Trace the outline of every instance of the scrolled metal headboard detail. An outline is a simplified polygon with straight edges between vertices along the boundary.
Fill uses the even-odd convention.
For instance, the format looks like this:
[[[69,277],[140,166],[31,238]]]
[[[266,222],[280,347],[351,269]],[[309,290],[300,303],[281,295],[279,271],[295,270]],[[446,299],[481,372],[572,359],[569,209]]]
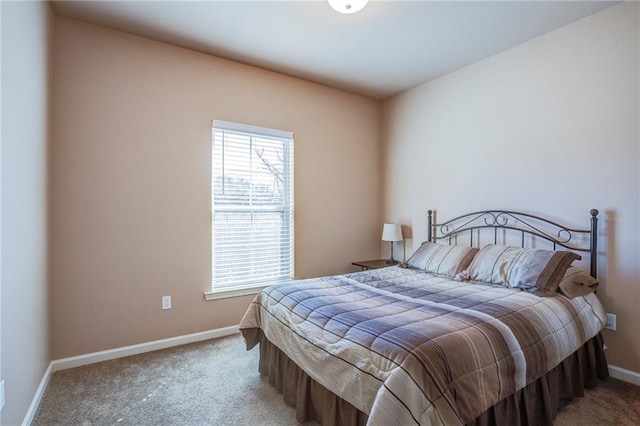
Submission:
[[[590,252],[590,273],[593,277],[597,277],[597,244],[598,210],[593,208],[590,212],[590,229],[578,229],[565,226],[539,216],[521,212],[506,210],[485,210],[465,214],[441,223],[435,223],[433,210],[428,210],[428,241],[435,242],[446,239],[450,245],[453,237],[469,231],[471,247],[474,243],[474,230],[493,229],[494,243],[498,242],[498,230],[504,229],[521,233],[521,247],[525,247],[525,236],[531,236],[551,242],[554,250],[559,246],[573,251]],[[577,235],[589,235],[589,248],[582,247],[574,243]]]

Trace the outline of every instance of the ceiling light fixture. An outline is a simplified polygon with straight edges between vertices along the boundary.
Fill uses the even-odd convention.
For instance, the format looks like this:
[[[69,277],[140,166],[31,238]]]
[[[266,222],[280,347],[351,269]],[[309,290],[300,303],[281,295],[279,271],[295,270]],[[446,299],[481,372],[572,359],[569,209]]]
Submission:
[[[338,12],[345,14],[351,14],[359,11],[364,8],[367,4],[369,0],[328,0],[328,2],[332,8]]]

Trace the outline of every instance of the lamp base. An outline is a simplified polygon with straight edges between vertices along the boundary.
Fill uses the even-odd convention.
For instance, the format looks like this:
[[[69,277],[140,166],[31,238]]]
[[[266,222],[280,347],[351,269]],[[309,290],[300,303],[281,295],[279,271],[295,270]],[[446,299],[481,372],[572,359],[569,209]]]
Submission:
[[[389,265],[394,265],[398,263],[399,262],[394,259],[393,247],[394,245],[392,240],[391,245],[391,256],[390,258],[386,260],[386,264]]]

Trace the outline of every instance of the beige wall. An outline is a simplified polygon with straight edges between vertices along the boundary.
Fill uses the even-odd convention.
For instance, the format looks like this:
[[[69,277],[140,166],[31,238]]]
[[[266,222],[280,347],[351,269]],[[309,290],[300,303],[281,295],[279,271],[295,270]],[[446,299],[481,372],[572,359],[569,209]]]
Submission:
[[[48,42],[53,18],[48,3],[34,2],[2,2],[2,188],[1,192],[2,200],[2,256],[1,285],[2,300],[1,319],[2,377],[5,381],[6,399],[0,421],[4,425],[21,424],[50,360],[49,328],[48,245],[48,162],[49,110],[48,106],[49,46]]]
[[[375,101],[311,83],[172,46],[62,18],[57,18],[54,54],[54,131],[52,155],[52,221],[53,359],[238,324],[252,296],[205,302],[202,294],[211,288],[210,207],[210,152],[212,118],[291,131],[295,133],[295,232],[296,277],[301,278],[353,271],[350,261],[375,257],[379,249],[380,203],[379,104]],[[161,295],[172,295],[173,310],[161,311]]]
[[[426,210],[436,208],[443,219],[475,209],[496,208],[518,209],[549,216],[575,226],[588,226],[589,208],[598,208],[601,212],[600,276],[602,284],[598,293],[607,311],[617,314],[618,328],[616,332],[605,331],[610,364],[640,372],[640,234],[639,225],[640,187],[638,49],[638,3],[630,2],[616,6],[406,92],[385,102],[383,109],[383,220],[399,220],[413,231],[413,238],[406,242],[408,254],[426,237]]]

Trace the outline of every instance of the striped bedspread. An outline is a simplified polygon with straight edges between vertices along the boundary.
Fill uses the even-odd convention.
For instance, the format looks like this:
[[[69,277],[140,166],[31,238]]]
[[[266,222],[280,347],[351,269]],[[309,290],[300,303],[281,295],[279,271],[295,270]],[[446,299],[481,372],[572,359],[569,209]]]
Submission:
[[[598,333],[607,324],[604,309],[594,294],[568,299],[561,295],[543,298],[514,289],[459,282],[408,269],[390,267],[381,269],[323,278],[294,281],[269,287],[258,294],[240,323],[240,330],[261,328],[268,339],[318,382],[368,415],[370,425],[448,425],[463,424],[477,417],[494,404],[545,374]],[[248,349],[257,344],[248,338],[252,333],[246,333]]]

